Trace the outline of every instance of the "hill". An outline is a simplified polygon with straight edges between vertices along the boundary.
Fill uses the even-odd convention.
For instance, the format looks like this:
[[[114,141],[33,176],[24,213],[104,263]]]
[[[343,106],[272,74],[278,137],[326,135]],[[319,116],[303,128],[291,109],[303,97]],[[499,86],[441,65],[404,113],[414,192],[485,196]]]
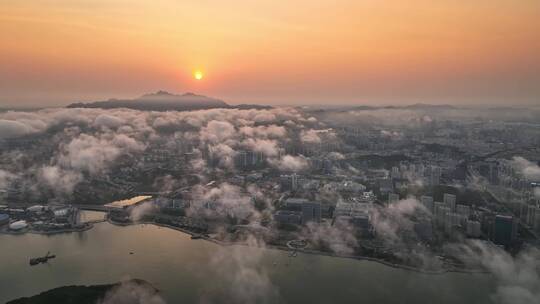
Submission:
[[[74,103],[67,106],[69,108],[100,108],[104,109],[121,108],[126,108],[139,110],[160,111],[175,110],[180,111],[206,109],[219,108],[231,108],[228,104],[221,100],[191,93],[187,93],[180,95],[172,94],[165,91],[159,91],[155,93],[146,94],[134,99],[128,99],[124,100],[116,99],[110,99],[106,101],[101,101],[86,103]]]

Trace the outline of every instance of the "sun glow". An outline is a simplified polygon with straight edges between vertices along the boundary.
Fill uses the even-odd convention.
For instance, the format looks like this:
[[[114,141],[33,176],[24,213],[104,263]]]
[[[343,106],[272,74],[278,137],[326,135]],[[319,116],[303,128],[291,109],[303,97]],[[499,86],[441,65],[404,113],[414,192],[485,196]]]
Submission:
[[[203,71],[195,71],[194,74],[194,78],[197,80],[201,80],[204,76],[205,75],[201,72]]]

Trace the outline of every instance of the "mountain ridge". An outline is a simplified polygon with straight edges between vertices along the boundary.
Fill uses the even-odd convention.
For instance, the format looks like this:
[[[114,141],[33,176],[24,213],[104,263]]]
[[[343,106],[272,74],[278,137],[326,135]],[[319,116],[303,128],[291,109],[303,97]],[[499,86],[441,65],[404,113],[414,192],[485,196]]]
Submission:
[[[179,95],[170,93],[166,91],[160,90],[153,93],[148,93],[134,99],[116,99],[112,98],[104,101],[99,101],[84,103],[83,102],[73,103],[67,106],[67,108],[101,108],[105,109],[120,108],[126,108],[138,110],[148,110],[157,111],[178,110],[180,111],[219,108],[229,108],[230,106],[222,100],[192,93],[190,92]]]

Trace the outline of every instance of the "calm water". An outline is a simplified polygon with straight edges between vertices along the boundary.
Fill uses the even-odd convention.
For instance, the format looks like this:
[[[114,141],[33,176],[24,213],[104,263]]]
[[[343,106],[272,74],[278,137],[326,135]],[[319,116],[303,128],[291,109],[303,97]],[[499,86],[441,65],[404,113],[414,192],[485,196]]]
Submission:
[[[52,288],[67,285],[82,285],[112,283],[125,278],[138,278],[146,280],[162,291],[164,297],[170,303],[199,303],[201,298],[213,301],[218,298],[225,303],[233,302],[230,297],[234,289],[256,291],[275,291],[275,301],[293,303],[490,303],[490,295],[495,289],[494,283],[489,275],[449,274],[433,276],[396,269],[372,262],[307,255],[290,258],[282,251],[239,246],[223,247],[201,240],[191,240],[189,236],[176,231],[149,225],[117,227],[104,222],[85,232],[47,236],[29,234],[18,236],[0,235],[0,303],[19,297],[33,295]],[[48,264],[28,267],[28,258],[45,254],[49,250],[58,256]],[[95,213],[88,213],[83,216],[89,220],[102,216]]]

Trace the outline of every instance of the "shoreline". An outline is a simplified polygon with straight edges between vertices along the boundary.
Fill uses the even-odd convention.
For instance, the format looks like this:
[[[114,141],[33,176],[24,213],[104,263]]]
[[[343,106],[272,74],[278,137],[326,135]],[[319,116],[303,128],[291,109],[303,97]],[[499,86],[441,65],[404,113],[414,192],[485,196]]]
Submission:
[[[22,231],[18,231],[0,230],[0,234],[9,235],[22,235],[27,233],[31,234],[42,235],[50,235],[67,233],[82,232],[92,229],[94,227],[94,223],[87,223],[84,227],[80,228],[77,228],[63,229],[51,231],[44,231],[34,230],[29,228]]]
[[[442,275],[448,273],[477,274],[489,274],[489,271],[478,269],[471,270],[461,269],[442,269],[437,271],[422,269],[417,267],[400,264],[395,264],[382,259],[366,256],[344,255],[328,252],[316,250],[297,249],[296,251],[300,253],[340,258],[352,259],[360,261],[364,261],[375,262],[392,268],[405,270],[428,275]],[[198,236],[203,240],[222,246],[251,246],[242,242],[230,242],[219,240],[206,236],[178,227],[165,224],[162,224],[151,221],[146,221],[134,223],[123,223],[115,222],[107,218],[107,220],[110,224],[123,227],[128,226],[148,224],[160,227],[167,228],[181,232],[191,236]],[[290,247],[279,245],[271,245],[267,244],[264,248],[285,251],[291,251]]]
[[[448,273],[479,274],[489,274],[489,271],[478,269],[473,269],[469,270],[465,269],[453,268],[449,269],[443,268],[439,270],[429,270],[402,264],[395,264],[383,259],[366,256],[338,254],[331,252],[309,249],[295,249],[294,251],[300,253],[339,258],[352,259],[360,261],[364,261],[375,262],[391,268],[400,269],[428,275],[442,275]],[[122,227],[140,225],[153,225],[157,227],[162,227],[181,232],[192,237],[196,236],[203,240],[213,243],[220,246],[251,246],[243,242],[233,242],[220,240],[179,227],[165,224],[157,223],[153,221],[127,222],[129,223],[117,222],[108,218],[102,221],[96,223],[106,222],[113,225]],[[77,229],[65,229],[53,231],[35,231],[31,229],[27,229],[23,231],[16,231],[0,230],[0,234],[9,235],[22,235],[27,233],[39,235],[51,235],[87,231],[93,228],[95,223],[87,223],[84,227]],[[289,252],[293,250],[285,245],[279,245],[267,244],[264,248]]]

